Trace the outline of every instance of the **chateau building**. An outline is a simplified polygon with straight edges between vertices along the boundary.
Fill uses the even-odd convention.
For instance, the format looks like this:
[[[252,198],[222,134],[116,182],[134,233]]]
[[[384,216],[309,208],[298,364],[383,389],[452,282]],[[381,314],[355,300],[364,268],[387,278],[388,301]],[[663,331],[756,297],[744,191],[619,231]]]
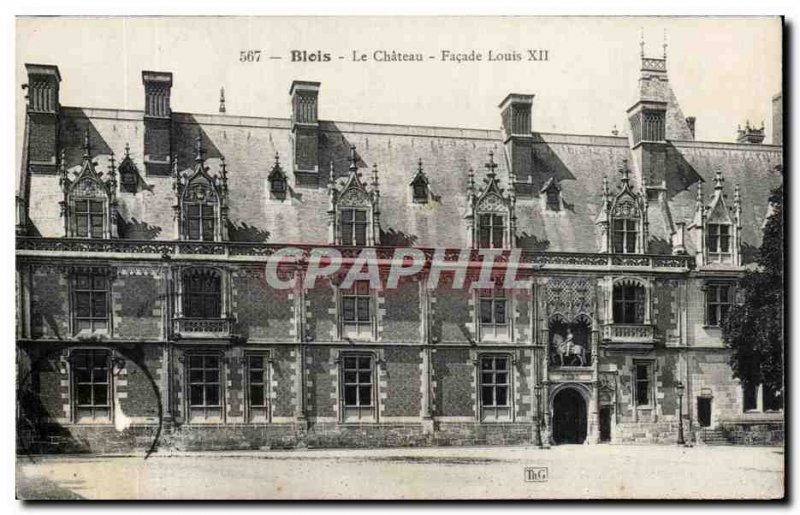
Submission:
[[[17,280],[18,446],[39,451],[102,451],[158,448],[207,449],[448,444],[676,442],[681,422],[686,439],[717,429],[781,425],[781,394],[734,380],[719,325],[739,296],[737,281],[753,263],[769,211],[768,193],[782,182],[783,146],[763,143],[764,130],[746,125],[726,143],[695,141],[695,118],[684,116],[668,81],[667,58],[642,58],[636,100],[628,108],[627,136],[556,134],[536,131],[534,95],[510,93],[499,105],[500,131],[320,121],[317,104],[326,98],[319,82],[293,81],[289,90],[290,119],[226,115],[222,97],[219,115],[179,113],[171,110],[172,73],[142,71],[144,111],[62,106],[59,69],[54,65],[28,64],[27,109],[17,201]],[[366,279],[343,285],[341,273],[306,282],[312,249],[334,249],[350,264],[367,248],[382,274],[397,247],[420,249],[427,260],[420,273],[377,287]],[[506,264],[515,256],[526,288],[507,288],[495,275],[477,287],[481,261],[490,249]],[[267,279],[268,259],[289,246],[305,253],[279,270],[291,288],[275,288]],[[436,259],[452,267],[434,286],[426,279]],[[463,254],[465,286],[453,288]]]

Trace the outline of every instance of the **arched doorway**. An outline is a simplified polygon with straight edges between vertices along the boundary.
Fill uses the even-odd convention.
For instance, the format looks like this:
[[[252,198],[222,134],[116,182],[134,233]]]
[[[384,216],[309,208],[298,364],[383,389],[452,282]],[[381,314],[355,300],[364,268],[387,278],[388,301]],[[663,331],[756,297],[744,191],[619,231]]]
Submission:
[[[552,431],[553,439],[556,444],[570,443],[575,444],[583,444],[587,435],[587,408],[586,401],[579,391],[574,388],[565,388],[557,392],[553,400],[553,427]]]

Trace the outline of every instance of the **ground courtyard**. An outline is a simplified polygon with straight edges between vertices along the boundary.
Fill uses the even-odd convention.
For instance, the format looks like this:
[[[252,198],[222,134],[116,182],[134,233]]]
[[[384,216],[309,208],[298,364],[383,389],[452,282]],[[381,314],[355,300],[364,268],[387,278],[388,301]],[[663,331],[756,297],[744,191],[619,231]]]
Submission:
[[[126,456],[17,456],[17,498],[100,499],[478,499],[653,498],[775,499],[784,496],[784,449],[779,447],[702,446],[690,448],[675,446],[562,445],[546,450],[530,447],[438,448],[191,453]]]

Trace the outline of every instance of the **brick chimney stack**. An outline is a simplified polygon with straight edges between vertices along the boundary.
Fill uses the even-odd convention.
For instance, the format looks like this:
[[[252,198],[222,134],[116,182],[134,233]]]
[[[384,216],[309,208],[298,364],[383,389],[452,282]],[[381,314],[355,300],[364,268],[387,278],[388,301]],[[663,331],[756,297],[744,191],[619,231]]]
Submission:
[[[527,183],[532,175],[532,147],[533,143],[532,126],[532,102],[535,95],[510,93],[499,105],[501,112],[502,127],[505,149],[512,172],[518,182]]]
[[[55,174],[57,169],[58,149],[58,121],[60,110],[59,87],[61,79],[58,67],[53,65],[33,64],[25,64],[28,76],[27,91],[28,153],[29,173]]]
[[[145,91],[144,122],[144,162],[147,175],[154,175],[167,176],[171,173],[172,137],[172,114],[170,100],[172,81],[172,74],[168,72],[142,71],[142,78]]]
[[[289,93],[291,98],[292,112],[292,135],[294,158],[294,172],[318,173],[318,167],[319,125],[318,120],[318,98],[320,87],[320,82],[298,81],[293,81]]]

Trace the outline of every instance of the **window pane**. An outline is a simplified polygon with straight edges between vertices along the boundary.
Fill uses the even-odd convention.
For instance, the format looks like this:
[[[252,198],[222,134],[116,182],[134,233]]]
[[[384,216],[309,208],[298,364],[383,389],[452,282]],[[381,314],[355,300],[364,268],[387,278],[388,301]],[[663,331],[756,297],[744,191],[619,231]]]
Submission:
[[[496,394],[495,405],[498,406],[507,406],[507,386],[497,386],[495,389],[495,396]]]
[[[644,365],[637,365],[636,370],[637,381],[638,380],[647,379],[648,366]]]
[[[494,377],[494,373],[482,373],[481,378],[482,384],[493,384]]]
[[[343,316],[344,320],[349,321],[355,321],[355,297],[343,297]]]
[[[362,357],[358,357],[358,364],[360,369],[371,369],[371,358],[366,356]]]
[[[648,393],[648,382],[637,382],[636,388],[637,394],[637,405],[645,405],[649,404]]]
[[[94,385],[94,404],[99,406],[108,405],[108,389],[107,385],[103,384],[104,385]]]
[[[186,208],[187,217],[196,218],[200,217],[200,206],[196,204],[188,204],[187,203]]]
[[[362,224],[355,225],[355,245],[366,245],[366,225]]]
[[[249,367],[252,369],[263,369],[264,367],[264,360],[263,356],[250,356],[249,359]]]
[[[200,223],[199,219],[189,219],[187,226],[188,226],[187,233],[188,238],[194,240],[200,240]]]
[[[488,324],[492,323],[492,314],[493,304],[492,300],[482,299],[480,304],[481,314],[481,323]]]
[[[362,385],[358,387],[359,391],[359,405],[364,406],[371,406],[372,404],[371,398],[372,386],[370,385]]]
[[[495,383],[498,384],[507,384],[507,377],[508,379],[507,373],[499,373],[495,374]]]
[[[356,368],[356,365],[357,361],[355,357],[345,357],[344,364],[345,362],[345,368],[350,369]]]
[[[203,361],[202,356],[191,356],[189,361],[190,365],[190,367],[196,368],[197,367],[202,367],[202,365]]]
[[[214,406],[219,404],[219,386],[206,386],[206,403],[210,406]]]
[[[91,294],[87,292],[77,292],[75,296],[76,302],[76,315],[79,317],[87,317],[91,316]]]
[[[204,356],[205,367],[208,368],[218,368],[219,366],[219,357],[217,356]]]
[[[356,210],[354,213],[354,218],[356,222],[366,222],[366,211],[362,210]]]
[[[205,382],[208,383],[218,383],[219,381],[219,371],[215,369],[213,370],[206,370],[205,373]]]
[[[344,224],[342,228],[342,245],[353,245],[352,230],[352,225],[348,224]]]
[[[189,381],[192,383],[202,383],[203,381],[203,371],[201,370],[195,369],[191,369],[189,375]]]
[[[264,374],[263,370],[251,370],[250,373],[249,379],[250,383],[254,383],[259,384],[264,382]]]
[[[506,304],[504,300],[495,300],[495,322],[498,324],[504,324],[506,321]]]
[[[77,236],[81,237],[85,237],[89,235],[88,228],[88,215],[76,214],[76,232]]]
[[[358,298],[357,307],[358,305],[358,321],[370,321],[369,298]]]
[[[367,383],[371,383],[371,372],[367,371],[365,372],[359,372],[358,375],[358,382],[363,384]]]
[[[345,384],[346,383],[356,383],[358,380],[358,373],[356,372],[345,372],[344,377]]]
[[[345,386],[345,405],[352,406],[356,405],[357,399],[357,387],[353,386]]]
[[[199,406],[203,405],[203,389],[202,385],[191,385],[190,390],[190,404],[192,405]]]
[[[91,405],[92,401],[92,385],[85,385],[77,385],[76,389],[77,405]]]
[[[506,370],[507,368],[507,359],[501,358],[497,358],[496,361],[496,369],[499,370]]]
[[[98,318],[106,318],[106,310],[107,306],[106,301],[106,297],[105,293],[96,293],[93,295],[92,310],[92,316]]]
[[[481,361],[481,368],[484,370],[492,370],[493,368],[493,359],[491,358],[483,358]]]
[[[481,400],[482,405],[487,406],[494,406],[493,388],[489,386],[482,387]]]
[[[250,401],[251,405],[260,406],[264,406],[264,394],[263,387],[259,386],[252,386],[250,389]]]
[[[203,219],[202,223],[203,231],[203,241],[214,241],[214,221],[207,219]]]

